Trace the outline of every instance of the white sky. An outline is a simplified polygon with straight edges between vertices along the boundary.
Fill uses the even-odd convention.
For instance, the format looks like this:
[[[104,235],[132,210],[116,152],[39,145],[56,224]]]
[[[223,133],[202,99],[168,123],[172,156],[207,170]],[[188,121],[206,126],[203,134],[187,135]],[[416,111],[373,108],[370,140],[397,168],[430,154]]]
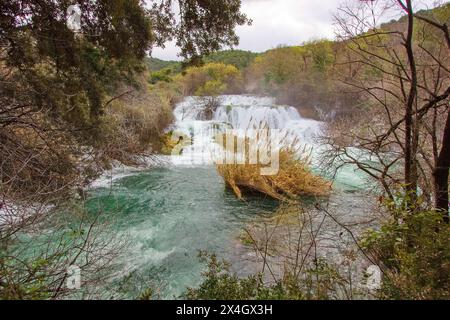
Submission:
[[[240,38],[240,43],[237,49],[249,50],[256,52],[262,52],[280,45],[297,45],[304,41],[322,38],[334,39],[333,14],[337,12],[337,8],[344,0],[243,0],[242,10],[254,23],[250,26],[242,26],[237,28],[237,33]],[[165,49],[155,48],[153,50],[152,56],[165,60],[180,60],[177,56],[178,50],[173,43],[168,43]],[[433,6],[434,0],[415,0],[417,6],[422,7],[428,7]]]

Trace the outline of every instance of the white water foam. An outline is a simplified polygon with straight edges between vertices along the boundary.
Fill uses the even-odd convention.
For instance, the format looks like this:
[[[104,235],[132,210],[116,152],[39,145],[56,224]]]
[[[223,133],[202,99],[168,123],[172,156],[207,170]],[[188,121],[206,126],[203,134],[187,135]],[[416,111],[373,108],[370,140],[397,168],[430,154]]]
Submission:
[[[287,137],[286,142],[297,138],[303,146],[314,146],[316,138],[321,131],[323,123],[315,120],[302,118],[295,107],[276,105],[274,99],[269,97],[262,97],[235,95],[217,97],[218,104],[210,120],[201,120],[206,98],[194,97],[189,97],[177,105],[174,111],[176,121],[172,129],[177,138],[184,146],[181,155],[171,157],[174,165],[213,164],[211,155],[216,153],[219,147],[214,141],[214,135],[219,131],[229,129],[239,129],[243,130],[256,129],[280,129],[280,134]]]

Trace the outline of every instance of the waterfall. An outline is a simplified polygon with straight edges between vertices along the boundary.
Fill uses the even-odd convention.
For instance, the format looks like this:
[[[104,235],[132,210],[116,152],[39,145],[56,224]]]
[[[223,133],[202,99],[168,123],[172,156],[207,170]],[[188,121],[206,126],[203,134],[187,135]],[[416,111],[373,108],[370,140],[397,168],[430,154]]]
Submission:
[[[113,279],[125,279],[138,283],[143,279],[148,279],[148,283],[162,283],[161,298],[172,298],[181,294],[188,287],[195,287],[201,280],[200,275],[204,267],[197,259],[198,249],[217,253],[233,264],[242,275],[255,274],[254,265],[246,258],[248,253],[246,246],[236,246],[236,236],[251,220],[260,223],[261,213],[275,212],[278,204],[265,198],[249,198],[245,203],[235,197],[232,192],[224,192],[223,180],[213,166],[199,166],[197,160],[203,159],[205,164],[213,164],[207,161],[209,152],[218,146],[214,140],[214,132],[229,128],[244,129],[264,121],[271,129],[283,129],[299,139],[300,143],[314,146],[313,157],[320,147],[315,138],[324,124],[317,121],[302,118],[294,107],[276,105],[274,99],[248,96],[222,96],[216,110],[205,120],[202,114],[203,102],[200,98],[191,97],[178,104],[174,110],[175,122],[170,129],[177,135],[186,136],[182,155],[169,157],[174,165],[153,166],[149,169],[127,168],[116,168],[107,176],[93,184],[86,207],[93,214],[101,211],[114,215],[112,230],[118,238],[131,237],[130,245],[121,257],[119,263],[121,272]],[[330,204],[339,207],[346,218],[359,215],[367,205],[367,198],[358,197],[354,191],[360,189],[364,182],[355,172],[356,168],[345,166],[337,176]],[[138,285],[131,297],[141,294]],[[0,224],[3,217],[0,209]],[[338,187],[345,191],[351,192],[339,192]],[[112,289],[109,284],[104,290]],[[9,206],[4,211],[13,209]]]
[[[228,129],[240,129],[244,131],[250,129],[278,129],[288,142],[297,139],[303,145],[314,145],[315,138],[321,129],[322,123],[311,119],[302,118],[295,107],[277,105],[273,98],[235,95],[217,97],[217,106],[213,112],[211,119],[205,120],[203,116],[206,98],[196,97],[189,97],[177,105],[174,111],[175,123],[171,128],[174,141],[178,141],[183,145],[181,155],[173,156],[171,161],[177,165],[200,164],[212,164],[211,154],[217,151],[219,147],[214,140],[214,135],[218,132],[223,132]]]

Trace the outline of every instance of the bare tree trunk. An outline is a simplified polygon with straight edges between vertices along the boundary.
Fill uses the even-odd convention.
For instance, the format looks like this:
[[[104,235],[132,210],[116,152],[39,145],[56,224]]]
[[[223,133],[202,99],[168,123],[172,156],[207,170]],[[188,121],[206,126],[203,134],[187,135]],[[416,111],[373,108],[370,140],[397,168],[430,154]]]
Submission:
[[[442,147],[440,151],[435,170],[433,172],[435,188],[435,208],[438,210],[442,210],[444,215],[444,220],[449,224],[449,194],[448,196],[449,189],[449,185],[448,181],[449,179],[450,157],[450,109],[449,109],[443,136]]]
[[[406,189],[409,197],[414,197],[417,190],[417,180],[416,157],[415,143],[413,137],[413,129],[414,125],[413,114],[413,110],[417,94],[417,73],[413,49],[414,14],[411,0],[406,0],[406,5],[408,16],[408,28],[407,37],[404,45],[407,52],[410,70],[411,83],[406,105],[405,116],[405,165],[404,169]]]
[[[450,109],[449,109],[443,136],[441,149],[439,153],[433,173],[435,196],[435,209],[443,211],[443,218],[445,222],[450,223],[449,210],[449,189],[450,153]],[[448,48],[450,49],[450,32],[446,23],[442,24],[430,18],[418,15],[415,15],[415,17],[442,31]],[[445,100],[449,94],[449,87],[443,96]]]

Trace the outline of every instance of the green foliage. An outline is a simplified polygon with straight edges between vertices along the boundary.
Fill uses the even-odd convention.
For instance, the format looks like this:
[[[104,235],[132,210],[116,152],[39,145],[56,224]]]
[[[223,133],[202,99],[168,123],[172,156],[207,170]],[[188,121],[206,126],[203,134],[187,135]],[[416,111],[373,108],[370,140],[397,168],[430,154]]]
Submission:
[[[275,89],[276,87],[295,80],[299,74],[305,74],[310,75],[316,72],[325,73],[334,62],[332,42],[325,40],[321,40],[303,44],[302,46],[286,47],[281,47],[276,49],[270,50],[265,53],[258,56],[254,61],[250,69],[250,75],[258,77],[264,81],[264,86],[269,89],[271,88]]]
[[[217,0],[213,1],[195,0],[182,0],[178,2],[180,9],[183,14],[180,21],[172,33],[176,38],[178,47],[181,47],[181,56],[188,58],[202,57],[220,49],[224,46],[234,46],[238,44],[239,40],[234,30],[236,26],[250,23],[250,21],[245,15],[240,12],[241,4],[241,0]],[[166,0],[158,7],[156,4],[155,8],[160,11],[171,7],[172,1]],[[170,19],[170,15],[166,18]]]
[[[7,66],[21,71],[14,73],[18,85],[12,91],[14,96],[45,110],[51,110],[50,115],[71,125],[86,126],[92,125],[102,113],[102,102],[108,92],[112,92],[120,81],[130,81],[134,73],[143,70],[140,60],[144,57],[153,40],[149,18],[138,0],[127,1],[117,0],[113,1],[100,1],[95,4],[88,1],[81,1],[82,19],[89,17],[90,24],[84,24],[80,34],[76,35],[66,27],[65,19],[61,19],[61,12],[65,12],[68,6],[68,2],[43,1],[38,4],[31,1],[6,1],[1,4],[2,17],[1,22],[1,42],[8,47],[6,58]],[[27,10],[30,16],[26,24],[15,17],[24,15],[22,10]],[[20,88],[26,89],[23,97]]]
[[[187,93],[202,96],[212,96],[234,92],[240,88],[242,84],[242,77],[240,71],[234,66],[221,63],[210,63],[200,67],[191,67],[187,69],[183,80]]]
[[[173,71],[174,73],[178,73],[181,72],[181,62],[175,61],[167,61],[152,57],[147,57],[145,60],[147,67],[150,72],[154,72],[159,71],[163,69],[169,69]]]
[[[150,73],[149,84],[155,84],[161,81],[164,82],[172,82],[174,76],[182,72],[182,63],[175,61],[166,61],[155,58],[150,57],[145,59],[146,64],[148,69]]]
[[[47,276],[44,269],[49,265],[49,260],[41,258],[35,258],[35,260],[28,260],[21,262],[29,264],[29,268],[27,271],[30,278],[26,281],[21,280],[26,273],[20,269],[16,260],[8,255],[6,248],[2,248],[0,251],[0,280],[0,300],[15,300],[19,299],[38,300],[47,299],[51,297],[50,293],[47,290],[46,282]]]
[[[152,84],[155,84],[160,81],[169,82],[173,81],[170,75],[171,73],[171,69],[162,69],[162,70],[154,72],[151,73],[149,82]]]
[[[230,266],[226,261],[220,260],[213,254],[209,254],[205,252],[200,252],[199,256],[202,262],[207,263],[207,269],[203,274],[203,282],[196,288],[188,288],[181,298],[192,300],[309,300],[332,299],[336,297],[336,287],[346,281],[323,259],[319,259],[310,265],[306,266],[302,275],[285,273],[281,279],[277,281],[269,283],[265,282],[263,274],[256,274],[244,278],[240,278],[230,272]]]
[[[227,85],[221,81],[219,80],[214,79],[208,81],[195,92],[195,95],[200,96],[216,96],[226,91],[227,87]]]
[[[230,273],[229,269],[230,265],[224,261],[219,260],[215,255],[210,255],[205,252],[201,252],[199,256],[202,262],[207,262],[207,270],[203,273],[204,281],[198,288],[188,288],[182,297],[189,300],[289,300],[300,300],[304,297],[296,285],[285,286],[281,284],[269,285],[264,285],[261,275],[256,275],[241,279],[235,275]]]
[[[357,96],[352,94],[347,86],[345,91],[343,84],[333,79],[333,75],[343,71],[336,68],[337,55],[345,53],[338,43],[325,40],[318,40],[305,43],[300,46],[282,47],[271,50],[257,56],[245,71],[246,89],[252,93],[265,94],[275,96],[280,104],[286,104],[301,108],[302,116],[317,118],[322,114],[334,113],[336,108],[340,113],[351,113],[352,107],[358,103]],[[337,109],[337,107],[341,105],[346,107]]]
[[[304,61],[304,52],[298,47],[284,47],[272,50],[271,50],[257,57],[251,67],[250,73],[255,73],[255,76],[264,81],[264,86],[270,89],[272,85],[280,85],[292,79],[296,73],[301,71]]]
[[[332,41],[323,40],[321,41],[316,41],[311,43],[306,46],[310,51],[313,61],[315,69],[320,72],[326,72],[329,66],[331,66],[334,62],[334,57],[332,47]]]
[[[442,213],[424,210],[419,210],[412,215],[410,210],[397,209],[393,214],[394,218],[386,223],[377,231],[373,230],[368,232],[362,244],[365,249],[378,260],[385,270],[385,274],[381,290],[379,292],[379,298],[384,299],[450,299],[450,226],[442,221]]]
[[[248,51],[238,50],[225,50],[216,52],[204,57],[203,60],[206,63],[221,63],[234,66],[240,70],[247,68],[250,64],[259,54]]]
[[[175,37],[185,57],[208,54],[224,45],[237,43],[234,27],[248,21],[240,11],[240,0],[202,1],[177,1],[184,12],[179,23],[174,18],[175,13],[170,1],[162,1],[149,9],[142,0],[77,0],[81,13],[81,28],[76,32],[68,28],[66,12],[73,1],[53,1],[9,0],[0,2],[0,45],[3,53],[0,59],[1,82],[0,93],[0,151],[11,156],[1,170],[5,175],[0,178],[12,182],[33,185],[41,179],[54,181],[60,178],[53,190],[67,190],[71,188],[66,180],[76,184],[76,176],[83,178],[76,165],[81,153],[88,149],[92,151],[94,159],[105,159],[112,141],[124,143],[127,139],[123,127],[131,128],[131,145],[136,145],[135,140],[141,140],[147,134],[159,133],[159,127],[168,124],[167,105],[174,102],[176,94],[167,94],[164,90],[157,95],[165,96],[161,101],[161,106],[145,112],[150,125],[130,119],[130,113],[141,114],[142,110],[121,109],[127,114],[117,115],[117,108],[111,116],[108,106],[125,92],[146,90],[147,83],[141,80],[147,62],[151,70],[154,61],[143,60],[154,44],[161,45],[167,38]],[[164,71],[157,71],[149,77],[150,84],[169,83],[179,63],[170,63]],[[27,168],[20,169],[24,176],[19,179],[11,179],[18,163],[27,159],[36,159],[27,163]],[[203,89],[215,91],[223,88],[212,82]],[[122,136],[117,141],[118,136],[112,132],[119,132]],[[127,150],[143,150],[134,147]],[[15,190],[20,190],[22,186],[17,185]],[[138,131],[143,131],[137,136],[133,135]],[[113,129],[113,124],[121,127]],[[132,128],[134,122],[138,127]]]

